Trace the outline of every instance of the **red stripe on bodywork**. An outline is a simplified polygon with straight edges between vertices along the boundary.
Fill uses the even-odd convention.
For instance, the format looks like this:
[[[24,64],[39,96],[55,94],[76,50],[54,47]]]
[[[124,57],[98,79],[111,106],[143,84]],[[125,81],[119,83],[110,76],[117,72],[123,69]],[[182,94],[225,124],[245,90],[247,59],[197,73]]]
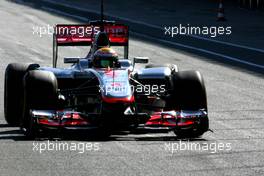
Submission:
[[[122,98],[108,97],[103,96],[102,98],[104,102],[109,103],[133,103],[134,101],[134,96],[126,97]]]

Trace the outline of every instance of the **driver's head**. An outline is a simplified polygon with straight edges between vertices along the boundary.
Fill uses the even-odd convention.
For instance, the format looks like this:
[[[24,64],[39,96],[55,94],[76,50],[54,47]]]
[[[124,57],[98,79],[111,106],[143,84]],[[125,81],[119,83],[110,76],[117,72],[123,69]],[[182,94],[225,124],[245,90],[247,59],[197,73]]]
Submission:
[[[115,66],[114,64],[118,62],[118,56],[116,52],[116,51],[111,48],[107,48],[105,47],[96,51],[93,56],[92,63],[94,67],[101,68],[111,68]]]

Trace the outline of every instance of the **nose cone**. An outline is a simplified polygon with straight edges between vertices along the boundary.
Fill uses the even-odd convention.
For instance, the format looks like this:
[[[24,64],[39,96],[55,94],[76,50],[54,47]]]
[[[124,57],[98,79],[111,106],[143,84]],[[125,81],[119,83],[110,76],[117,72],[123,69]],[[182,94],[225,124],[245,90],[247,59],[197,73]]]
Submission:
[[[109,71],[107,71],[102,74],[102,82],[100,86],[102,94],[103,101],[111,103],[119,102],[126,103],[130,103],[134,101],[134,98],[131,86],[129,82],[128,70],[114,70],[116,71],[111,70]]]
[[[134,102],[134,96],[130,96],[126,97],[117,97],[119,98],[115,97],[104,97],[102,98],[105,103],[122,103],[126,104],[124,103],[129,103],[129,104]]]

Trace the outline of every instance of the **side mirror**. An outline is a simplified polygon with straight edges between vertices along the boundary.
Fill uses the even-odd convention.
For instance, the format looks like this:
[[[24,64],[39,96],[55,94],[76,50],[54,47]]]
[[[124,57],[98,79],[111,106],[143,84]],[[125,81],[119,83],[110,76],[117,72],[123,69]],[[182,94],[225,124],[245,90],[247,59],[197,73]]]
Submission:
[[[134,59],[134,63],[133,61],[134,65],[136,63],[147,64],[149,62],[149,58],[147,57],[135,57]]]
[[[64,58],[64,62],[65,64],[72,63],[78,63],[79,62],[79,58]]]
[[[147,64],[149,62],[149,58],[147,57],[135,57],[133,60],[133,67],[132,71],[134,71],[135,64],[138,63],[143,64]]]

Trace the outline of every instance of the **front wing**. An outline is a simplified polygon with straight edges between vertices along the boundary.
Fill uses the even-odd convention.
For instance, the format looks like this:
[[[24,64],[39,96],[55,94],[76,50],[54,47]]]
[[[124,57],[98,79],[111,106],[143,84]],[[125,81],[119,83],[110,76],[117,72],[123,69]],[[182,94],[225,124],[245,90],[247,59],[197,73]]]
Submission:
[[[193,128],[198,125],[203,119],[207,118],[207,113],[205,110],[191,111],[185,111],[172,111],[156,112],[150,115],[145,113],[133,114],[125,115],[121,118],[118,119],[120,123],[116,124],[109,124],[112,125],[121,125],[128,124],[141,124],[140,126],[146,129],[158,129],[163,128],[172,129],[186,129]],[[86,114],[79,112],[69,111],[65,110],[57,111],[51,110],[53,111],[45,110],[46,111],[40,110],[32,110],[32,117],[34,120],[35,124],[41,127],[50,128],[80,129],[94,129],[99,127],[103,119],[100,114]],[[117,123],[114,120],[113,123]]]

